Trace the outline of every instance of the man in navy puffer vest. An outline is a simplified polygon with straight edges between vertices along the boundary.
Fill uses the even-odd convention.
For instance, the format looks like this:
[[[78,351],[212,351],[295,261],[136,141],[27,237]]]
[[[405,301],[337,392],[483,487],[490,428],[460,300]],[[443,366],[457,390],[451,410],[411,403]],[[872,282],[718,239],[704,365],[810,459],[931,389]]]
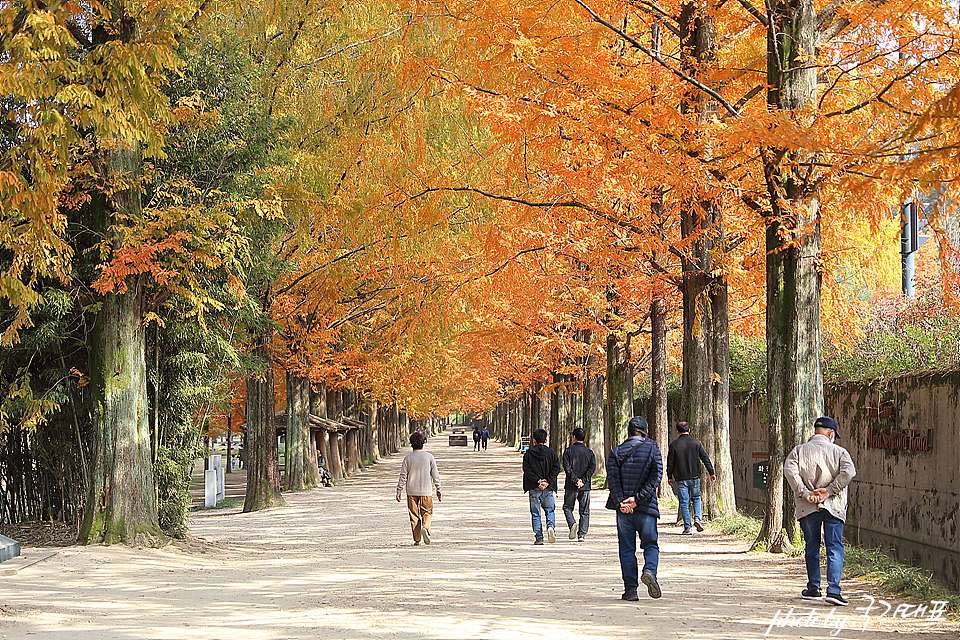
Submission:
[[[607,463],[607,475],[612,501],[616,505],[619,555],[624,586],[623,600],[636,601],[639,582],[643,581],[651,598],[660,598],[661,590],[656,577],[658,564],[659,550],[657,539],[657,523],[659,516],[656,491],[661,479],[663,469],[661,453],[656,443],[646,437],[648,426],[643,417],[635,416],[627,424],[628,438],[618,446],[611,450]],[[644,558],[643,573],[638,576],[638,566],[636,551],[638,533]]]

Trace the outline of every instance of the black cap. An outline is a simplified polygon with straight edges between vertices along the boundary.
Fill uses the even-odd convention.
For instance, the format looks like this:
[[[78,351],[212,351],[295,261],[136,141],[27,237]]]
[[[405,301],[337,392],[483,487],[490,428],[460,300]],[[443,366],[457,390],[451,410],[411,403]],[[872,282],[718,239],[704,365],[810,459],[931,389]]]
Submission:
[[[628,432],[638,432],[642,435],[646,436],[648,432],[648,425],[645,419],[640,416],[634,416],[628,423]]]
[[[840,438],[836,421],[830,417],[824,416],[818,418],[814,423],[814,428],[833,429],[836,438]]]

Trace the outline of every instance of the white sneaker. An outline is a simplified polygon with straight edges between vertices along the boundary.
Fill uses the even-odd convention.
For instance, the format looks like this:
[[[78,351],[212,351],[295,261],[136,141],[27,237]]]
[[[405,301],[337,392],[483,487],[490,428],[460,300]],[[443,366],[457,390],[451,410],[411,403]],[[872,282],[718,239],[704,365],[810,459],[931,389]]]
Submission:
[[[569,536],[568,536],[570,540],[574,540],[577,538],[578,530],[578,525],[575,521],[574,523],[570,525],[569,532]]]
[[[549,543],[554,543],[556,542],[556,538],[555,531],[553,527],[548,527],[547,532],[547,539]]]
[[[422,538],[425,545],[429,545],[431,544],[430,533],[427,529],[423,528],[422,531]]]

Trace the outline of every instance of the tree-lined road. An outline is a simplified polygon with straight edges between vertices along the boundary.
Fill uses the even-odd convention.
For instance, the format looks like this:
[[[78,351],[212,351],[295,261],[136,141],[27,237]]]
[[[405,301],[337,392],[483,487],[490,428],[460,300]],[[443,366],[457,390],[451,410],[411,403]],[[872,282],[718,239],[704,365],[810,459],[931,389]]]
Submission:
[[[709,530],[687,538],[671,525],[661,527],[661,599],[622,602],[613,513],[601,509],[606,492],[596,492],[590,534],[583,545],[569,540],[558,509],[558,543],[534,548],[525,495],[520,490],[520,454],[495,442],[486,453],[447,446],[445,436],[432,437],[426,448],[436,456],[444,485],[444,500],[436,507],[431,546],[413,547],[405,507],[393,499],[402,454],[392,456],[333,487],[285,495],[286,506],[243,515],[238,508],[197,512],[192,518],[192,539],[159,550],[96,546],[63,548],[52,559],[0,580],[0,634],[3,640],[127,640],[188,638],[202,640],[375,639],[379,638],[642,639],[689,638],[699,640],[782,638],[869,640],[956,640],[960,627],[953,623],[863,615],[868,596],[880,597],[871,587],[846,583],[851,606],[826,619],[833,607],[798,599],[804,577],[801,559],[746,553],[747,543]],[[661,523],[672,523],[676,517],[669,511]],[[773,622],[799,625],[769,628]]]

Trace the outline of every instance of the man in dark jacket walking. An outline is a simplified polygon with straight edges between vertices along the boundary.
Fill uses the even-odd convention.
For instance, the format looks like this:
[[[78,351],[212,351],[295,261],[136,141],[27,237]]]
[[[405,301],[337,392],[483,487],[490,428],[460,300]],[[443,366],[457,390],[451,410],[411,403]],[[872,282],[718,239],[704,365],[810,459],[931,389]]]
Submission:
[[[528,493],[531,516],[536,545],[543,545],[543,529],[541,517],[541,506],[546,517],[546,530],[547,538],[550,543],[555,543],[555,499],[554,495],[557,490],[557,478],[560,471],[560,459],[552,448],[546,446],[547,432],[543,429],[536,429],[532,434],[534,445],[524,453],[522,466],[523,470],[523,490]]]
[[[611,450],[607,463],[608,485],[617,510],[617,525],[619,556],[624,586],[623,600],[638,601],[637,590],[640,582],[647,586],[648,594],[653,598],[661,598],[661,590],[656,577],[658,565],[659,551],[657,540],[657,522],[659,515],[656,491],[662,476],[662,458],[656,443],[646,437],[648,426],[643,417],[635,416],[627,423],[628,439]],[[639,534],[644,560],[642,574],[638,577],[638,564],[636,554],[636,539]]]
[[[569,531],[569,539],[583,542],[587,533],[589,525],[589,512],[591,481],[596,467],[595,453],[584,445],[585,435],[584,429],[577,427],[572,432],[572,444],[564,452],[562,461],[565,474],[565,490],[563,506],[563,511]],[[579,526],[573,515],[573,506],[579,501]]]
[[[689,502],[693,501],[694,515],[693,524],[697,530],[702,532],[702,503],[700,489],[701,461],[706,468],[711,482],[716,482],[716,477],[714,467],[701,442],[690,435],[690,428],[688,422],[678,422],[676,426],[679,435],[669,446],[667,465],[668,483],[676,488],[679,502],[679,510],[684,524],[683,535],[692,535]]]

